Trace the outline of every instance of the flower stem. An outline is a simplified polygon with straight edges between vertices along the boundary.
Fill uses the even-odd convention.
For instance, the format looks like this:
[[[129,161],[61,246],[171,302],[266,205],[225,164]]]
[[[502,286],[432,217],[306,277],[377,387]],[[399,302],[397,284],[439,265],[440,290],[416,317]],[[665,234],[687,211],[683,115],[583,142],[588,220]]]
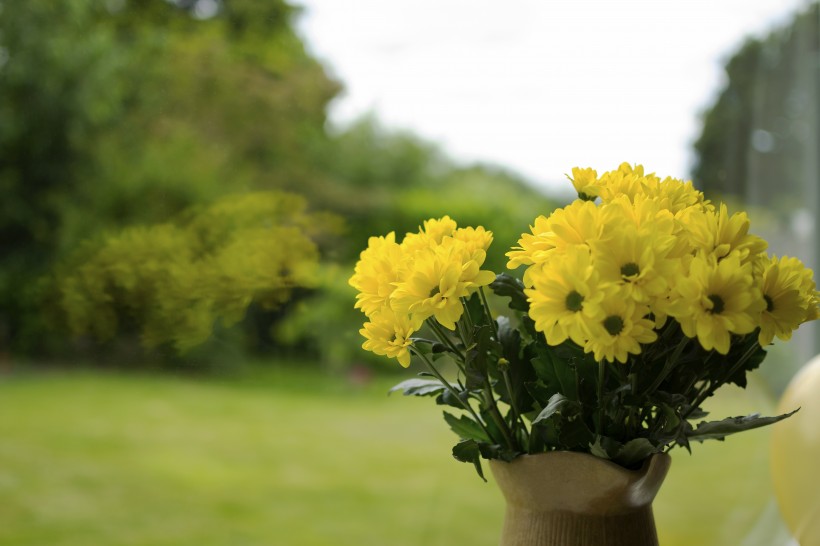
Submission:
[[[509,372],[506,368],[501,371],[510,397],[510,403],[513,413],[514,422],[520,424],[520,426],[527,444],[529,444],[529,433],[526,427],[526,425],[517,407],[511,382]]]
[[[598,420],[596,426],[596,433],[598,437],[602,436],[604,415],[605,414],[603,401],[604,383],[606,375],[606,362],[602,360],[598,362],[598,381],[597,396],[599,408],[598,415]]]
[[[495,320],[493,319],[486,296],[482,286],[479,289],[480,299],[481,299],[486,317],[492,326],[495,338],[497,341],[501,341],[498,338],[498,328]]]
[[[727,382],[729,378],[743,366],[746,362],[760,347],[758,343],[754,342],[740,358],[719,381],[711,381],[708,388],[699,395],[695,401],[690,407],[688,411],[682,416],[685,419],[721,386]]]
[[[465,361],[465,356],[452,341],[445,331],[444,332],[439,324],[433,318],[429,318],[426,322],[439,340],[445,345],[463,362]]]
[[[489,379],[485,374],[485,387],[484,391],[490,415],[493,419],[501,431],[506,441],[507,445],[511,450],[516,451],[517,442],[513,439],[512,432],[498,409]]]
[[[482,419],[478,416],[468,402],[462,399],[457,391],[452,386],[449,381],[446,380],[436,368],[432,362],[428,359],[426,355],[413,348],[410,348],[412,353],[421,358],[431,372],[442,384],[461,404],[464,409],[469,412],[472,417],[487,435],[490,440],[493,440],[492,436]]]

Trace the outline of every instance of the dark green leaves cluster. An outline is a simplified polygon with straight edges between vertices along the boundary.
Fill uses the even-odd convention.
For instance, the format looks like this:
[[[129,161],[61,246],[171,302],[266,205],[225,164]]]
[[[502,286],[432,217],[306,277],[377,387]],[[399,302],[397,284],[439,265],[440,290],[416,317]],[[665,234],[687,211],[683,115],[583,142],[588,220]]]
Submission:
[[[434,367],[445,358],[453,362],[456,379],[445,384],[434,378],[412,379],[395,387],[406,395],[435,396],[437,403],[461,409],[465,413],[459,416],[445,412],[445,420],[461,441],[452,449],[455,459],[473,464],[483,478],[480,458],[510,460],[521,454],[558,450],[586,452],[632,469],[649,456],[681,445],[689,450],[691,441],[722,440],[728,435],[774,423],[791,415],[734,417],[708,422],[701,406],[721,385],[732,383],[745,388],[747,372],[759,367],[766,353],[757,343],[756,332],[735,340],[728,356],[704,350],[697,341],[684,336],[676,322],[669,320],[659,333],[661,342],[646,346],[640,355],[633,356],[627,364],[598,362],[571,341],[550,347],[526,315],[528,306],[521,282],[503,273],[491,286],[496,295],[507,298],[514,316],[492,319],[476,294],[465,304],[465,314],[452,340],[429,341],[423,360]]]

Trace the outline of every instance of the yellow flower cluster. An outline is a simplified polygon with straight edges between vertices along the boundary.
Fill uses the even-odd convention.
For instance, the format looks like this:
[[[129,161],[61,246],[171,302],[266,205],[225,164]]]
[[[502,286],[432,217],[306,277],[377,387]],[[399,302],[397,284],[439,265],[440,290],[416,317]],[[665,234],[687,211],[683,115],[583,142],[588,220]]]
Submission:
[[[627,362],[629,354],[640,354],[642,345],[657,341],[657,331],[672,316],[687,337],[696,338],[705,349],[728,354],[732,335],[747,335],[759,328],[759,344],[768,345],[774,337],[786,340],[801,323],[818,318],[818,297],[812,272],[797,259],[766,256],[766,241],[749,233],[749,219],[743,211],[730,216],[725,205],[713,206],[691,183],[644,173],[643,167],[624,165],[599,177],[595,170],[574,168],[570,178],[580,198],[549,216],[536,218],[530,234],[523,234],[518,246],[507,254],[511,270],[525,264],[524,281],[532,318],[551,346],[570,339],[600,360]]]
[[[493,234],[483,228],[458,228],[454,220],[445,215],[442,219],[428,219],[418,233],[408,233],[400,244],[396,242],[394,232],[382,237],[370,237],[367,249],[362,252],[349,283],[358,291],[356,306],[369,318],[360,332],[366,339],[363,348],[377,354],[396,358],[406,368],[410,362],[411,335],[420,328],[424,321],[431,318],[452,331],[463,312],[462,300],[496,279],[493,272],[481,269]]]

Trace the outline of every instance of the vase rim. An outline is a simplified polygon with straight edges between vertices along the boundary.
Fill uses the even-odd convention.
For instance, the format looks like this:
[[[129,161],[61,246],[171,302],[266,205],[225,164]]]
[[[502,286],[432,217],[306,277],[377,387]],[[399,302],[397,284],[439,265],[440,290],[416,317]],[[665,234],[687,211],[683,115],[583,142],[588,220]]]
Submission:
[[[671,458],[667,453],[657,453],[647,458],[639,469],[631,470],[605,459],[587,453],[564,451],[554,451],[520,456],[510,462],[491,460],[490,467],[498,485],[509,504],[523,506],[540,505],[577,512],[620,513],[651,505],[669,469]]]

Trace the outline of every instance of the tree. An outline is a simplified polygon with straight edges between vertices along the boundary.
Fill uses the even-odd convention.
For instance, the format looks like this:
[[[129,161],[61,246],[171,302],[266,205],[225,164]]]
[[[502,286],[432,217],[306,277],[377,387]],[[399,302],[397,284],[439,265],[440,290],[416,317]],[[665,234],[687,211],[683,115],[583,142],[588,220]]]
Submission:
[[[37,291],[32,281],[87,239],[105,230],[163,221],[188,207],[232,192],[276,188],[300,188],[322,177],[312,166],[324,143],[325,106],[339,88],[307,52],[291,26],[295,10],[282,0],[261,3],[248,0],[223,0],[220,11],[204,21],[197,18],[197,2],[103,2],[92,0],[33,0],[25,2],[3,2],[0,16],[0,244],[4,252],[0,273],[0,344],[28,350],[40,344],[42,330]]]
[[[807,177],[816,181],[816,174],[807,171],[816,170],[817,144],[820,131],[820,110],[817,97],[820,92],[820,69],[816,61],[820,51],[820,4],[815,3],[797,15],[790,24],[760,39],[748,39],[726,64],[727,85],[703,116],[703,130],[695,145],[697,159],[693,174],[695,182],[709,194],[740,198],[750,204],[785,211],[792,211],[804,193]]]

